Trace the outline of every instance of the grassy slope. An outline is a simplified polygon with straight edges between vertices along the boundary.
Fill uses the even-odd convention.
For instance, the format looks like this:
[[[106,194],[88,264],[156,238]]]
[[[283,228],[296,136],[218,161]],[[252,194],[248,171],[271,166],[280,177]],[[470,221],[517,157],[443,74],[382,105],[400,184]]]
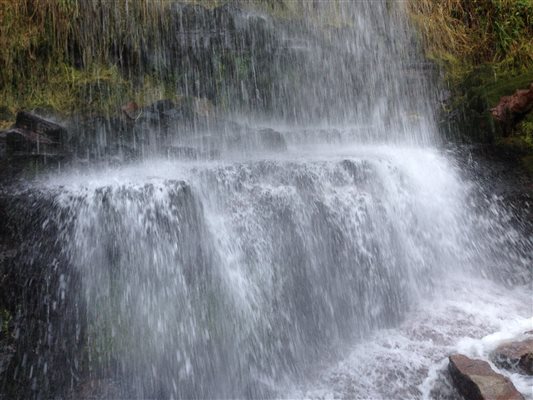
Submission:
[[[533,0],[408,0],[408,5],[411,16],[420,33],[428,57],[443,66],[452,94],[452,100],[449,105],[449,112],[462,116],[461,121],[467,138],[473,141],[495,142],[501,144],[509,141],[514,146],[520,142],[523,150],[530,151],[533,133],[533,126],[528,120],[521,124],[511,138],[503,138],[491,118],[488,110],[496,104],[502,96],[509,95],[533,82]]]
[[[133,100],[142,105],[158,99],[176,96],[175,85],[157,71],[146,71],[141,64],[135,65],[137,77],[128,76],[113,63],[109,48],[126,43],[134,46],[148,36],[157,39],[168,19],[170,2],[166,0],[118,0],[114,1],[100,0],[89,1],[75,0],[0,0],[0,129],[11,124],[17,110],[39,108],[50,109],[60,114],[78,112],[113,113],[125,103]],[[212,8],[228,3],[242,7],[258,9],[279,18],[300,19],[303,14],[311,12],[313,3],[306,0],[177,0],[181,2]],[[330,24],[340,24],[336,1],[331,3],[332,15],[327,19]],[[135,48],[130,49],[131,54],[135,54]]]

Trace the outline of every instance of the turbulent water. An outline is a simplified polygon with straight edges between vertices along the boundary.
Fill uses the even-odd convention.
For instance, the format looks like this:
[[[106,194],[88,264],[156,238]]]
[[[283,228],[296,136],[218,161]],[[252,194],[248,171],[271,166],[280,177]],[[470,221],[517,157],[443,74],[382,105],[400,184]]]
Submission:
[[[49,224],[55,224],[54,245],[62,248],[59,257],[79,277],[80,313],[77,307],[76,337],[83,337],[84,348],[69,359],[70,389],[89,386],[97,396],[135,398],[273,398],[286,397],[386,399],[395,398],[453,398],[453,392],[445,383],[443,359],[458,346],[484,357],[483,345],[458,340],[468,335],[478,339],[496,331],[532,327],[526,287],[504,290],[501,284],[530,284],[531,242],[510,226],[507,215],[493,200],[477,197],[474,183],[464,181],[452,159],[433,146],[437,140],[432,115],[431,87],[421,73],[414,80],[416,53],[402,10],[389,9],[386,2],[341,2],[341,14],[354,24],[330,37],[327,45],[317,40],[304,43],[304,57],[295,59],[298,80],[282,75],[269,96],[280,101],[261,110],[264,126],[275,120],[289,150],[283,152],[224,150],[219,160],[174,161],[158,155],[131,165],[64,171],[36,182],[30,191],[35,198],[47,198],[51,205],[36,242],[45,241]],[[31,379],[49,374],[46,357],[32,358],[33,365],[21,361],[20,371]],[[87,378],[75,376],[82,363],[88,372]],[[520,389],[531,385],[514,377]],[[60,284],[58,303],[65,298]],[[42,390],[34,380],[33,394]],[[277,74],[283,73],[283,64],[277,64]],[[315,10],[320,20],[326,11]],[[44,336],[52,342],[52,329]]]
[[[417,397],[430,392],[428,373],[451,350],[460,336],[489,334],[502,319],[527,325],[527,288],[505,293],[505,301],[498,287],[482,281],[481,276],[524,275],[531,260],[507,244],[514,231],[475,213],[469,191],[447,159],[436,150],[407,147],[349,145],[342,148],[321,146],[237,160],[198,163],[148,160],[141,165],[50,177],[45,190],[59,190],[54,200],[60,210],[67,210],[69,228],[59,240],[67,247],[71,266],[80,270],[88,309],[87,337],[94,376],[119,379],[121,396],[143,397],[156,395],[165,398],[316,397],[376,398]],[[321,375],[321,385],[306,383],[302,392],[294,392],[294,382],[306,382],[310,374]],[[337,368],[330,365],[355,343],[354,354]],[[491,308],[479,315],[469,302]]]

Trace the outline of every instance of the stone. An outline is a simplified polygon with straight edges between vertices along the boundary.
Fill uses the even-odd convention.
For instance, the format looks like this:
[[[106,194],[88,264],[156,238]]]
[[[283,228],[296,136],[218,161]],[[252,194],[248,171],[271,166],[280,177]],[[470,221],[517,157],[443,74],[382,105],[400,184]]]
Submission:
[[[504,343],[497,347],[491,354],[491,360],[500,367],[518,371],[529,375],[533,375],[533,338],[529,338],[521,341],[516,341]]]
[[[121,110],[128,119],[134,120],[138,119],[141,114],[141,111],[139,111],[139,107],[137,103],[133,102],[128,102],[128,103],[121,107]]]
[[[533,110],[533,82],[528,89],[517,90],[512,96],[503,96],[495,107],[490,110],[493,117],[498,121],[504,125],[504,128],[509,128],[515,125],[523,119],[527,113]]]
[[[33,114],[22,111],[17,114],[16,121],[14,125],[2,135],[5,142],[5,151],[8,156],[31,155],[56,155],[61,153],[61,148],[66,137],[66,131],[62,126]]]
[[[456,354],[449,357],[449,371],[452,377],[454,383],[460,393],[468,400],[524,400],[524,398],[517,390],[511,381],[506,377],[495,372],[486,361],[472,359],[460,354]]]
[[[175,104],[172,100],[168,99],[162,99],[154,102],[145,108],[148,110],[152,112],[159,113],[159,114],[167,112],[173,109],[175,109],[176,105]]]

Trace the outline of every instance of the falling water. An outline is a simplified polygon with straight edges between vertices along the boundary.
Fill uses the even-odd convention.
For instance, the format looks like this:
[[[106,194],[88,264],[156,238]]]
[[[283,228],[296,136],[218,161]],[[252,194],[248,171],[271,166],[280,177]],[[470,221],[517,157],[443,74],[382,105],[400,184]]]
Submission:
[[[58,308],[62,315],[47,320],[32,353],[21,355],[12,370],[19,382],[28,381],[27,393],[38,396],[50,391],[65,392],[89,385],[100,397],[155,398],[272,398],[276,397],[420,398],[432,391],[434,367],[461,336],[497,330],[499,322],[524,317],[523,292],[518,289],[499,305],[500,283],[503,278],[525,281],[531,261],[531,242],[509,226],[506,215],[488,198],[480,208],[474,185],[463,180],[454,161],[435,147],[438,141],[432,113],[436,90],[425,73],[400,3],[387,1],[305,2],[301,18],[291,25],[253,9],[228,7],[212,10],[161,2],[170,19],[142,43],[136,74],[154,67],[160,74],[184,71],[176,89],[201,98],[213,90],[225,99],[225,114],[242,125],[230,124],[219,116],[185,128],[170,122],[164,129],[167,143],[198,143],[209,148],[219,142],[220,159],[172,160],[154,146],[141,162],[115,167],[97,165],[51,175],[17,194],[34,205],[34,232],[22,265],[44,264],[61,273],[59,283],[49,285],[45,304],[50,315]],[[219,83],[216,58],[227,54],[242,56],[250,68],[246,74],[235,70],[232,78]],[[259,147],[254,129],[269,127],[280,133],[287,146]],[[100,21],[80,21],[89,39],[112,22],[102,14]],[[463,304],[481,298],[490,311],[475,319]],[[163,132],[140,124],[135,135],[160,138]],[[95,386],[95,382],[106,382],[107,390]],[[107,127],[103,141],[114,135]],[[176,59],[187,48],[188,57]]]

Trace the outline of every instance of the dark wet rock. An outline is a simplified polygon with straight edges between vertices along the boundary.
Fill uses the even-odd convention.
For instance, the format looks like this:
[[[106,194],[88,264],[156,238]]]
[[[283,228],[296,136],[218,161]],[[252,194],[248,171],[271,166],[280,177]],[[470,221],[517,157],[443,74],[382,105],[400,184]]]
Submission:
[[[128,145],[122,144],[114,144],[104,148],[101,155],[105,159],[112,161],[116,163],[121,163],[138,160],[141,156],[141,151]]]
[[[34,155],[38,154],[47,155],[56,155],[63,152],[63,146],[66,135],[66,130],[62,126],[33,114],[24,111],[18,113],[15,124],[1,136],[5,139],[5,150],[7,156]]]
[[[66,144],[67,138],[67,130],[60,125],[29,112],[18,112],[16,122],[9,130],[0,132],[0,180],[3,184],[14,181],[23,177],[31,177],[40,172],[60,167],[71,157],[70,150]]]
[[[170,158],[177,158],[194,159],[198,159],[200,156],[200,152],[196,148],[185,146],[167,146],[167,156]]]
[[[125,397],[125,390],[119,383],[111,379],[94,379],[85,381],[78,385],[72,392],[67,394],[65,398],[68,400],[78,400],[101,399],[120,399]],[[134,394],[126,392],[129,395],[128,398],[133,398]]]
[[[175,108],[175,104],[172,100],[168,99],[163,99],[155,102],[149,105],[146,109],[152,112],[160,113],[164,113],[174,109]]]
[[[3,226],[0,239],[5,244],[15,244],[16,252],[1,264],[0,307],[8,312],[12,326],[8,346],[0,350],[4,352],[5,369],[0,378],[0,392],[10,399],[37,398],[37,392],[50,394],[42,398],[55,398],[54,392],[70,385],[78,379],[82,362],[81,352],[85,335],[84,319],[79,317],[84,313],[84,304],[80,294],[79,277],[73,268],[69,268],[63,243],[59,240],[60,221],[68,220],[68,216],[61,212],[53,197],[37,191],[19,191],[14,188],[8,192],[0,192],[0,214]]]
[[[257,136],[259,140],[261,147],[269,150],[282,151],[287,150],[287,146],[283,135],[279,132],[273,129],[269,128],[265,128],[257,131]]]
[[[495,372],[486,361],[478,360],[474,360],[460,354],[456,354],[449,357],[449,370],[453,381],[460,393],[468,400],[524,400],[524,398],[517,390],[511,381],[504,376]]]
[[[197,160],[200,159],[215,159],[220,157],[220,151],[215,149],[209,150],[201,150],[194,147],[186,146],[167,146],[166,150],[166,154],[168,158],[187,159]]]
[[[531,375],[533,375],[533,338],[529,338],[524,340],[505,343],[497,347],[491,354],[491,360],[497,365],[503,368],[514,370]]]
[[[229,128],[225,132],[225,144],[227,148],[231,150],[250,151],[262,151],[266,150],[275,151],[285,151],[287,147],[284,136],[279,132],[270,128],[265,128],[257,130],[252,129],[246,126],[232,126],[230,123]]]
[[[0,131],[0,160],[5,159],[7,156],[7,145],[6,141],[7,135],[7,131]]]

